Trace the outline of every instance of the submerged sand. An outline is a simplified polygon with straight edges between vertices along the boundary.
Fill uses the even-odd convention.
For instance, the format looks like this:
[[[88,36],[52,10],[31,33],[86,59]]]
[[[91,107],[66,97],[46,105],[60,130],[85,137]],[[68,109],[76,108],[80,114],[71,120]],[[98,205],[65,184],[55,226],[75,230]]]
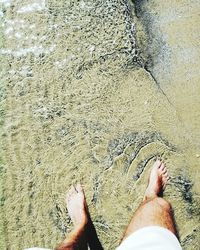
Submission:
[[[162,158],[168,167],[171,178],[164,196],[172,203],[183,249],[198,249],[200,240],[199,211],[200,206],[198,185],[200,158],[199,128],[200,120],[200,90],[198,68],[199,63],[198,52],[198,3],[191,1],[190,5],[184,1],[172,1],[164,6],[157,1],[110,1],[35,1],[25,1],[19,2],[3,1],[0,16],[2,21],[1,60],[3,67],[1,75],[5,88],[1,88],[2,118],[2,166],[0,170],[1,177],[1,220],[0,229],[2,237],[0,241],[0,249],[21,249],[33,246],[53,248],[72,227],[71,222],[68,217],[64,200],[65,194],[70,185],[79,181],[83,184],[92,217],[100,239],[105,249],[115,249],[132,214],[142,200],[150,168],[154,160],[158,157]]]

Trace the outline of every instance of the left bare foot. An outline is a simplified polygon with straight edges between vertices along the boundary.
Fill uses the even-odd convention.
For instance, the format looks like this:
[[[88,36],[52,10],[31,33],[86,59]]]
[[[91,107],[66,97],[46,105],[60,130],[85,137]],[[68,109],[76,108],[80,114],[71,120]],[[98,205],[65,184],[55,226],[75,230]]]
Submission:
[[[87,205],[83,189],[81,185],[79,184],[78,184],[74,187],[73,185],[70,189],[67,194],[66,199],[67,207],[69,215],[75,227],[81,227],[86,225],[88,221],[88,212]]]

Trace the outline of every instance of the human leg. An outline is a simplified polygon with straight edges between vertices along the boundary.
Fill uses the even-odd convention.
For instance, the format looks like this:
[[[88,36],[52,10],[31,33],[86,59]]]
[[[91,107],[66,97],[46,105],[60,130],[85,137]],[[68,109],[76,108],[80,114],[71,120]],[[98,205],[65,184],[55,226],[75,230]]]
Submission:
[[[80,184],[79,184],[75,186],[77,187],[72,186],[67,195],[66,200],[68,212],[71,219],[74,225],[74,229],[71,233],[67,235],[63,242],[55,249],[58,250],[84,250],[88,249],[88,245],[89,246],[91,250],[101,250],[103,249],[99,240],[95,229],[90,216],[87,205],[85,197],[84,192]]]
[[[149,226],[159,226],[170,230],[173,234],[177,235],[171,207],[170,203],[165,200],[159,196],[164,189],[169,178],[166,168],[163,163],[157,160],[153,166],[149,179],[149,183],[146,190],[142,204],[138,208],[135,213],[130,223],[125,232],[124,236],[122,240],[126,239],[129,235],[133,233],[139,229]]]

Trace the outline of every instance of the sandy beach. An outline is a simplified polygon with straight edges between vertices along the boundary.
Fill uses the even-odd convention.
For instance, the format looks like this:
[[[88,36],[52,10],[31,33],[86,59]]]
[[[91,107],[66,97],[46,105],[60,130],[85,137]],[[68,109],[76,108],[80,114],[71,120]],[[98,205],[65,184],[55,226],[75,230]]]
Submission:
[[[0,4],[1,33],[0,44],[1,79],[0,96],[1,151],[0,164],[0,234],[4,237],[0,238],[0,249],[19,250],[34,246],[44,247],[53,249],[73,227],[68,216],[64,199],[66,192],[72,184],[79,182],[83,184],[92,218],[100,239],[105,250],[115,249],[134,211],[142,200],[150,169],[155,159],[160,158],[165,162],[171,178],[163,196],[172,203],[183,250],[197,250],[200,243],[200,225],[199,221],[200,201],[199,177],[200,155],[200,126],[199,41],[199,17],[200,3],[196,1],[157,1],[126,1],[100,1],[28,0],[19,1],[3,0]]]

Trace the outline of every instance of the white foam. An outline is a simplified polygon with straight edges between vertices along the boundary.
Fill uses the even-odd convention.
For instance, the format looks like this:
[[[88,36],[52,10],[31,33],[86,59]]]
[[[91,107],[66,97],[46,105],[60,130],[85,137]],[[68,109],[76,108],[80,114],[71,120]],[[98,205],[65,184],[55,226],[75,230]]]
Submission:
[[[12,31],[13,33],[13,27],[7,27],[9,28],[5,29],[4,33],[6,34],[4,35],[7,35],[11,33]]]
[[[22,19],[7,19],[6,22],[6,24],[13,25],[19,24],[23,24],[25,21]]]
[[[11,4],[12,0],[0,0],[0,3],[4,5],[5,7],[9,7]]]
[[[59,61],[55,61],[54,64],[56,67],[61,68],[65,67],[65,65],[66,65],[75,58],[75,54],[74,56],[73,54],[69,56],[64,59]]]
[[[18,72],[14,70],[9,70],[8,73],[12,75],[16,74]]]
[[[4,33],[5,31],[5,35],[7,35],[11,33],[11,32],[15,30],[15,31],[17,30],[30,28],[28,27],[30,26],[26,23],[25,22],[23,19],[7,19],[4,24],[5,29]]]
[[[35,2],[21,7],[21,8],[17,10],[17,13],[28,13],[37,11],[41,11],[46,9],[45,6],[45,0],[42,0]]]
[[[15,35],[16,38],[21,38],[22,37],[22,33],[18,32],[16,32]]]
[[[80,6],[83,10],[84,9],[86,4],[85,3],[84,1],[80,1]]]
[[[29,66],[24,65],[23,67],[22,65],[21,71],[20,69],[19,74],[23,76],[27,76],[28,74],[32,74],[32,71]]]
[[[6,49],[2,48],[4,49],[0,49],[0,53],[3,54],[11,54],[12,52],[12,50],[10,49]]]
[[[65,59],[61,61],[57,61],[53,64],[59,68],[63,68],[67,62],[67,61],[66,57]]]
[[[48,48],[43,48],[42,45],[29,47],[30,48],[19,48],[18,50],[4,49],[0,49],[0,54],[7,55],[12,55],[16,57],[26,56],[27,54],[32,53],[36,56],[40,56],[38,55],[45,53],[43,54],[48,54],[54,51],[54,50],[56,46],[54,43],[53,45],[52,45]]]

